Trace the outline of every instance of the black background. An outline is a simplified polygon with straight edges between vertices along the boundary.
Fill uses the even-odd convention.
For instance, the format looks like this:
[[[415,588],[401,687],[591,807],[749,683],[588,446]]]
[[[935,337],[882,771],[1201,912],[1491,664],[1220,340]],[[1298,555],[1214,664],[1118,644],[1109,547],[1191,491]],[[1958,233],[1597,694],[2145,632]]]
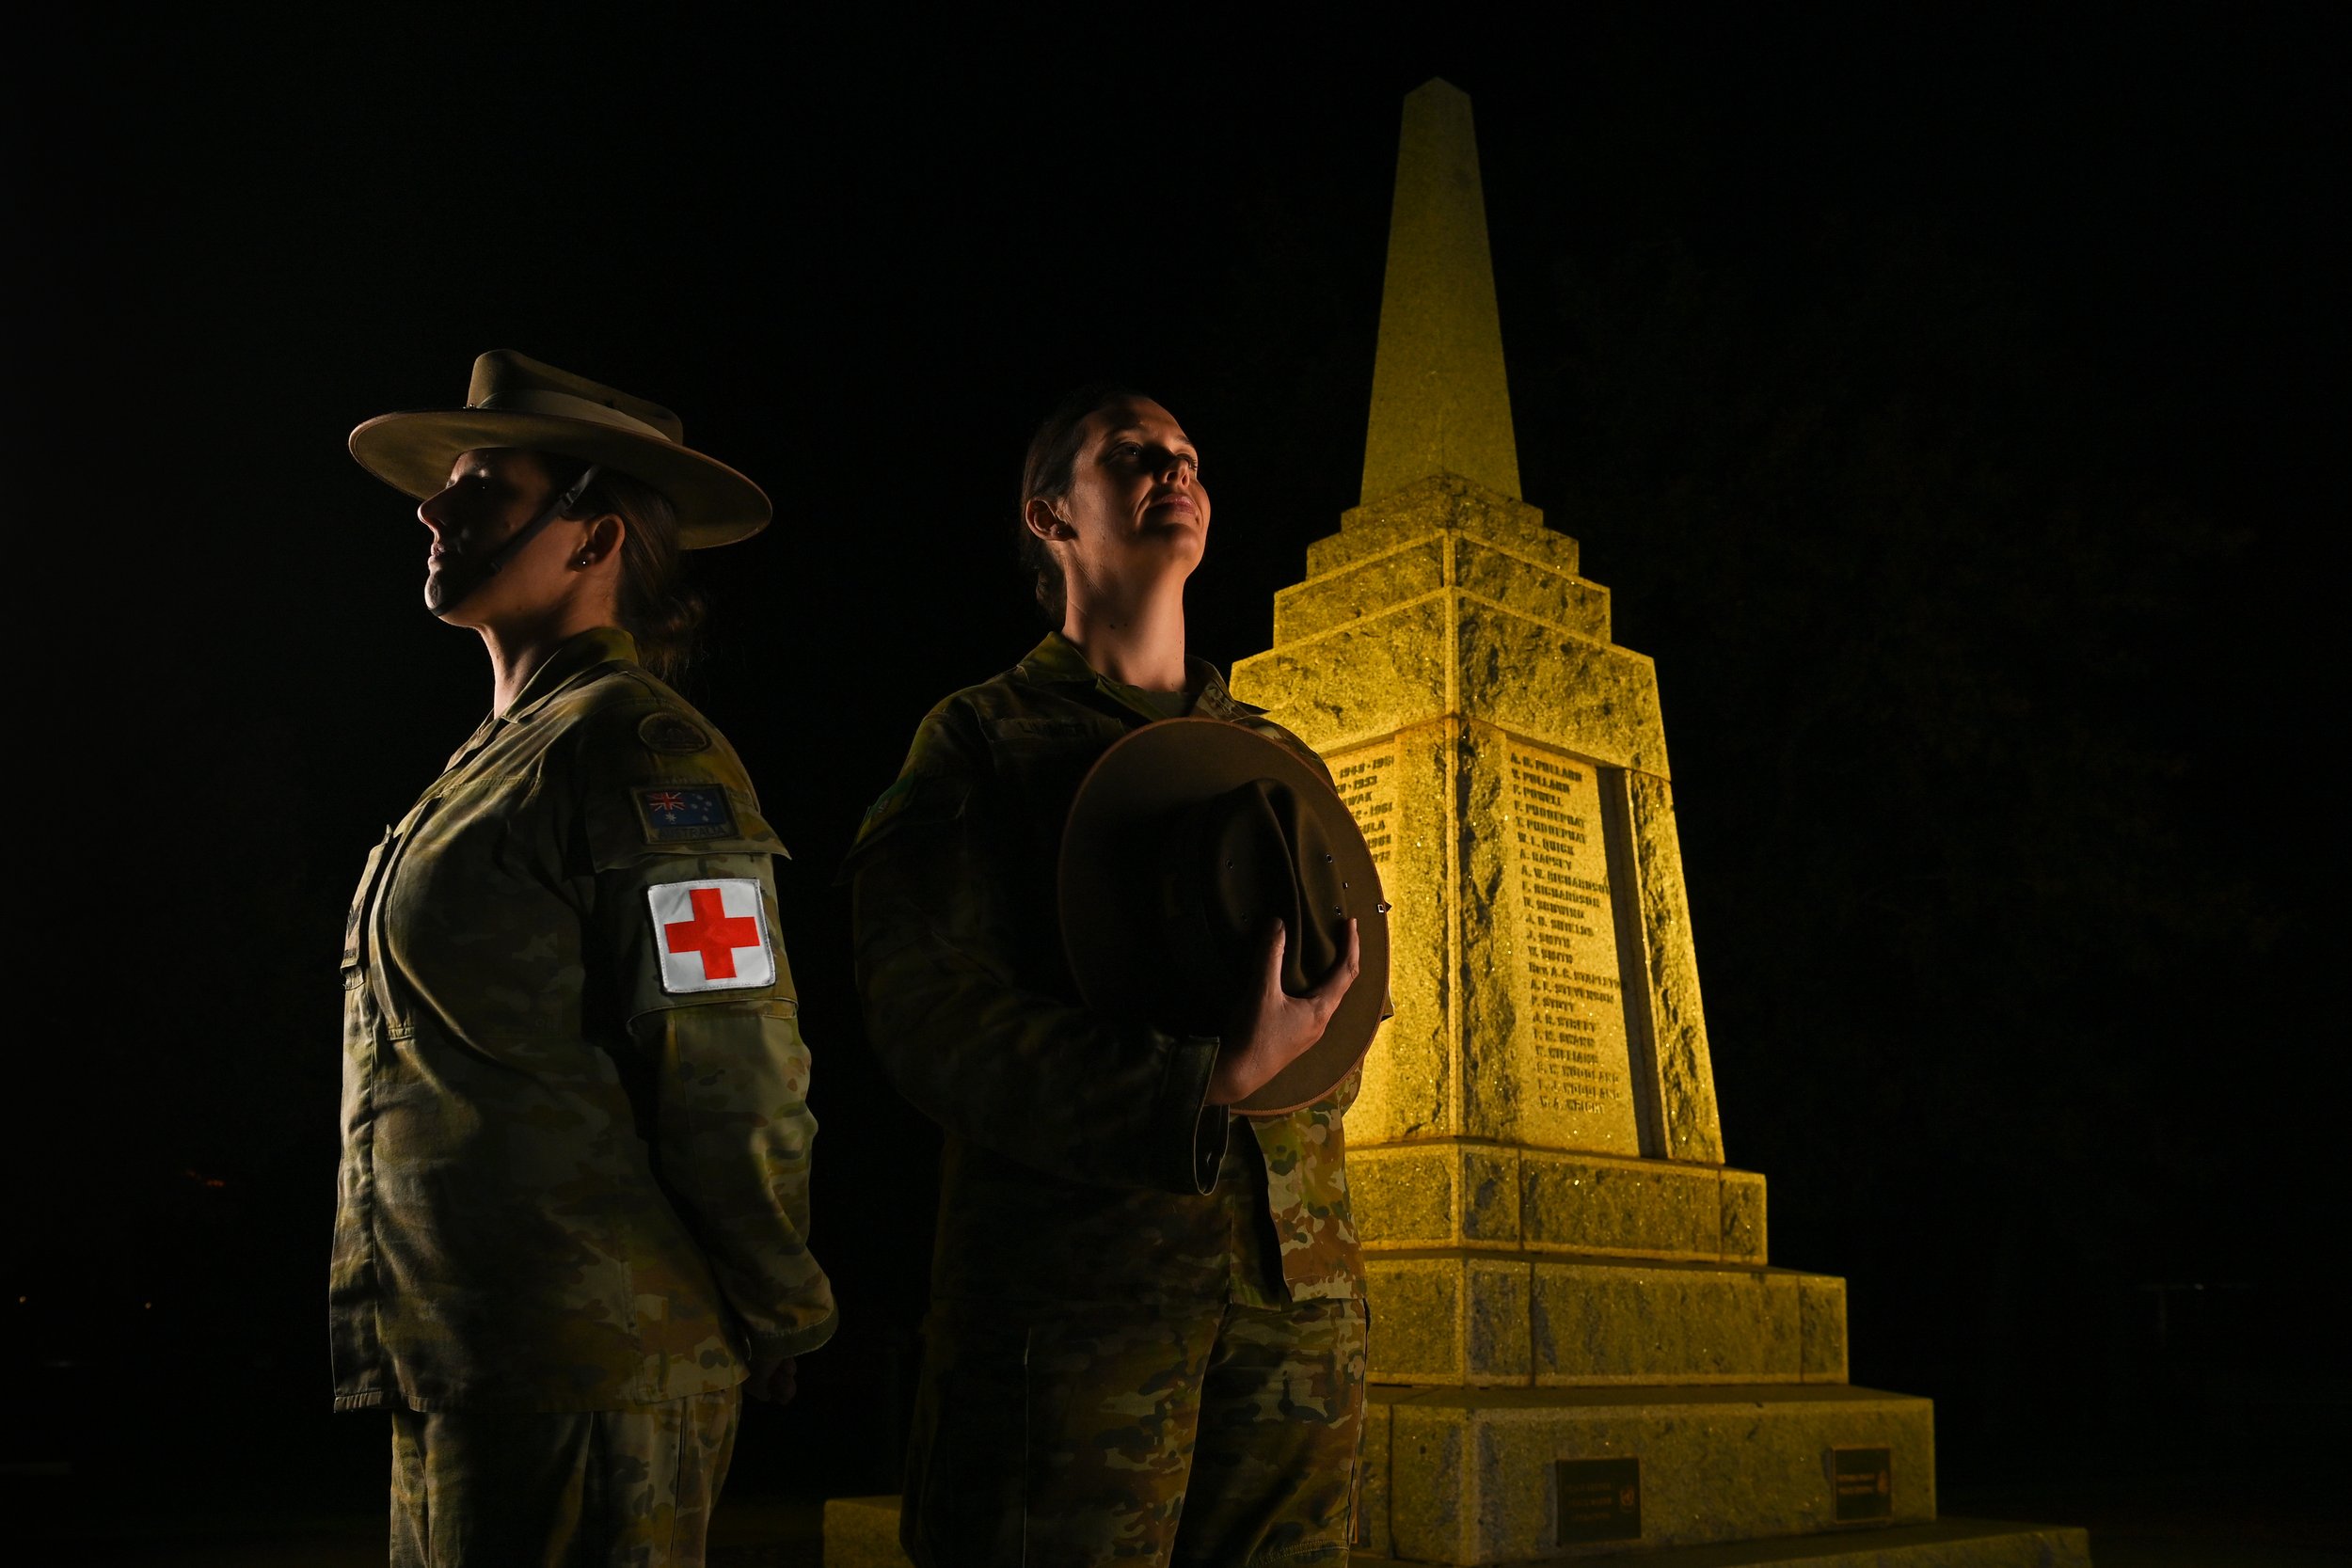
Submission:
[[[1400,95],[1440,73],[1474,96],[1524,486],[1614,594],[1617,641],[1658,659],[1729,1158],[1770,1176],[1773,1261],[1849,1277],[1855,1382],[1934,1396],[1947,1489],[2061,1475],[2244,1475],[2259,1450],[2313,1465],[2344,1375],[2323,1328],[2342,1033],[2319,989],[2335,974],[2336,537],[2344,526],[2340,55],[2314,8],[1992,14],[1583,8],[1541,29],[1376,11],[1290,27],[1194,14],[1069,15],[949,29],[912,13],[853,28],[576,8],[341,10],[279,22],[93,18],[12,61],[9,495],[18,838],[8,1451],[131,1513],[248,1497],[378,1505],[381,1418],[329,1416],[321,1307],[335,1157],[336,934],[361,858],[485,705],[481,653],[418,607],[424,534],[342,446],[375,412],[460,402],[473,354],[510,346],[675,406],[692,441],[764,483],[779,516],[759,541],[697,562],[718,616],[690,692],[738,744],[788,842],[784,919],[818,1064],[818,1235],[845,1318],[791,1410],[754,1412],[735,1487],[809,1496],[891,1488],[926,1267],[935,1136],[891,1091],[861,1041],[834,867],[930,703],[1013,661],[1038,634],[1008,552],[1020,446],[1056,391],[1104,373],[1152,388],[1203,447],[1216,528],[1190,597],[1193,648],[1223,665],[1269,644],[1271,597],[1358,496]]]

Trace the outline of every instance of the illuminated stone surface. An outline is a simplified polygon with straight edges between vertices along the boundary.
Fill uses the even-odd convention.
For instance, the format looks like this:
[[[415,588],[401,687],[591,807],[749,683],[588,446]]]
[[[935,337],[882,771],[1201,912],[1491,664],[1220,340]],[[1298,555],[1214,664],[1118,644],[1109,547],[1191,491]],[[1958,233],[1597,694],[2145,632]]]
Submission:
[[[1483,543],[1449,520],[1483,515],[1458,484],[1438,497],[1450,505],[1406,509],[1436,531],[1298,586],[1331,594],[1300,598],[1280,624],[1314,628],[1235,666],[1233,687],[1322,751],[1368,824],[1391,904],[1392,990],[1398,1005],[1349,1122],[1358,1145],[1432,1135],[1494,1139],[1526,1146],[1721,1162],[1721,1142],[1653,670],[1645,657],[1505,606],[1560,595],[1581,580]],[[1577,600],[1605,623],[1605,597],[1584,584]],[[1479,573],[1490,597],[1464,587],[1466,569]]]
[[[1604,644],[1610,633],[1609,591],[1533,554],[1524,540],[1502,546],[1459,531],[1451,538],[1429,531],[1390,551],[1351,562],[1277,593],[1274,630],[1278,645],[1295,642],[1385,609],[1453,587]]]
[[[1232,688],[1319,749],[1369,836],[1391,904],[1393,1015],[1374,1045],[1347,1126],[1352,1196],[1370,1275],[1374,1421],[1365,1445],[1366,1560],[1480,1564],[1554,1555],[1777,1540],[1791,1560],[1845,1546],[1788,1538],[1934,1521],[1932,1416],[1927,1401],[1850,1387],[1843,1281],[1770,1268],[1764,1178],[1725,1166],[1656,674],[1648,658],[1613,643],[1608,591],[1579,576],[1579,548],[1519,497],[1467,102],[1435,83],[1408,98],[1361,504],[1307,550],[1307,578],[1277,594],[1274,647],[1235,666]],[[1642,1461],[1640,1538],[1581,1544],[1559,1535],[1557,1463],[1613,1457]],[[1893,1505],[1867,1526],[1834,1517],[1833,1449],[1877,1447],[1892,1453]],[[1911,1540],[1918,1562],[2001,1562],[2024,1536],[1998,1530]]]
[[[1578,541],[1545,525],[1541,511],[1510,495],[1500,494],[1454,473],[1428,472],[1396,490],[1343,512],[1341,531],[1308,544],[1307,569],[1310,580],[1426,535],[1439,528],[1454,528],[1486,542],[1527,554],[1556,571],[1574,577],[1580,564]],[[1278,611],[1285,594],[1299,593],[1304,584],[1277,592]]]
[[[1836,1448],[1883,1447],[1891,1451],[1891,1525],[1926,1523],[1935,1517],[1931,1402],[1842,1385],[1505,1389],[1375,1388],[1368,1409],[1362,1546],[1375,1554],[1421,1563],[1493,1563],[1574,1553],[1560,1544],[1553,1499],[1557,1461],[1634,1455],[1641,1459],[1641,1537],[1583,1549],[1603,1552],[1805,1535],[1838,1528],[1829,1455]]]
[[[1375,409],[1362,482],[1365,499],[1383,496],[1423,475],[1443,471],[1463,474],[1509,496],[1518,493],[1518,478],[1470,100],[1451,84],[1433,80],[1407,96],[1393,204],[1375,379]]]
[[[1557,1151],[1452,1139],[1423,1139],[1382,1145],[1357,1145],[1353,1117],[1348,1162],[1352,1201],[1366,1252],[1453,1246],[1475,1250],[1557,1252],[1631,1259],[1762,1264],[1765,1259],[1762,1177],[1724,1167]]]
[[[1574,1386],[1644,1383],[1661,1384],[1844,1382],[1844,1282],[1784,1271],[1688,1263],[1627,1264],[1623,1262],[1486,1254],[1449,1248],[1431,1251],[1383,1250],[1367,1259],[1378,1330],[1370,1350],[1371,1377],[1379,1383],[1503,1386]]]
[[[898,1544],[898,1533],[901,1509],[900,1497],[889,1496],[829,1498],[824,1505],[822,1519],[822,1556],[824,1568],[913,1568],[912,1560]]]

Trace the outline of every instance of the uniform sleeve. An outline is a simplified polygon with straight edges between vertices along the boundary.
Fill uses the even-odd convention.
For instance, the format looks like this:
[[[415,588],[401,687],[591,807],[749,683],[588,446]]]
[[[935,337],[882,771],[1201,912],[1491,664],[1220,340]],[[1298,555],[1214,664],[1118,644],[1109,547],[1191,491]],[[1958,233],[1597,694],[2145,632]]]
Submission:
[[[1363,1064],[1359,1061],[1334,1087],[1326,1094],[1318,1104],[1328,1104],[1334,1112],[1343,1116],[1350,1109],[1360,1092]],[[1386,1004],[1390,1010],[1383,1013],[1383,1019],[1392,1015],[1392,1004]]]
[[[1013,921],[1040,919],[1040,911],[1006,907],[1013,832],[993,805],[984,750],[950,706],[926,720],[900,777],[869,812],[850,858],[858,981],[870,1041],[901,1091],[929,1117],[975,1145],[1049,1174],[1094,1184],[1156,1188],[1193,1196],[1212,1191],[1230,1129],[1230,1113],[1205,1101],[1219,1041],[1213,1037],[1181,1038],[1144,1027],[1116,1025],[1081,1006],[1020,986],[1005,942]]]
[[[715,736],[707,749],[684,754],[630,744],[628,732],[606,737],[587,773],[583,817],[594,875],[596,933],[627,1026],[624,1068],[659,1180],[708,1259],[722,1292],[743,1327],[755,1377],[830,1338],[836,1313],[828,1279],[809,1250],[811,1151],[817,1125],[806,1105],[812,1058],[799,1029],[797,994],[778,930],[773,864],[787,851],[761,816],[739,766]],[[675,748],[683,733],[673,727],[650,732]]]

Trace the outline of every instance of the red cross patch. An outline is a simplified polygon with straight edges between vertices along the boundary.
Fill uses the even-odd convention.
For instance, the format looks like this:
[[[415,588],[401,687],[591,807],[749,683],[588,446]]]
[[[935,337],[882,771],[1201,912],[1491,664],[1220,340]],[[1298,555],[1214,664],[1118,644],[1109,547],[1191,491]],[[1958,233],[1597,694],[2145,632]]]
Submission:
[[[767,931],[759,881],[752,879],[723,879],[658,884],[647,890],[656,950],[660,959],[664,990],[673,994],[771,986],[775,980],[775,965]]]

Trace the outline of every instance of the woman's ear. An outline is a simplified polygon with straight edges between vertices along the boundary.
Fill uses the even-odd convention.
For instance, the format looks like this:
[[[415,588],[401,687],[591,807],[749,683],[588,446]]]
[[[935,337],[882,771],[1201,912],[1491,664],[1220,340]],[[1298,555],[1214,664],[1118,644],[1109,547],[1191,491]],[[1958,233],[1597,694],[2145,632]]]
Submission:
[[[1042,540],[1068,540],[1075,538],[1074,530],[1055,509],[1047,498],[1038,497],[1029,499],[1025,505],[1024,521],[1033,534]]]
[[[587,521],[580,549],[574,554],[574,563],[580,568],[591,567],[606,561],[618,559],[627,536],[628,525],[618,514],[607,513]]]

